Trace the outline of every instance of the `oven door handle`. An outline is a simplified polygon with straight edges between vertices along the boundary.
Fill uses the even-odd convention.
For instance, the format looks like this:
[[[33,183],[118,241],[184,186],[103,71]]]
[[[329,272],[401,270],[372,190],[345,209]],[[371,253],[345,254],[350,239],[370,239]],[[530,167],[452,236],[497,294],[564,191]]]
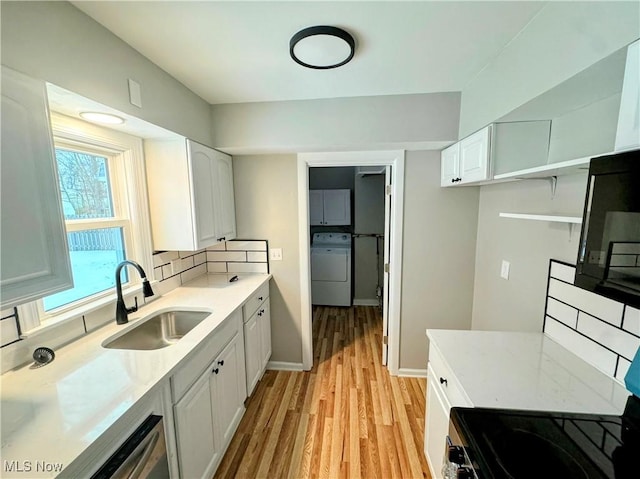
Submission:
[[[137,479],[147,463],[157,443],[160,436],[160,432],[156,430],[146,438],[140,445],[143,449],[138,455],[133,455],[128,458],[122,466],[126,469],[127,463],[137,460],[131,472],[127,477],[127,479]]]

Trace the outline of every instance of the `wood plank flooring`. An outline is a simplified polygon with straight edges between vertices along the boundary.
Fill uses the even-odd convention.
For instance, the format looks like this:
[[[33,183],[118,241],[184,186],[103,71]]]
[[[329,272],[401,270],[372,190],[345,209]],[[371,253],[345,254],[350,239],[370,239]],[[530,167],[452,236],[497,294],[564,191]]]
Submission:
[[[267,371],[248,400],[246,413],[216,473],[215,478],[323,478],[333,479],[352,478],[430,478],[423,452],[423,437],[426,383],[424,379],[391,377],[381,363],[382,319],[376,307],[313,307],[314,366],[310,372]]]

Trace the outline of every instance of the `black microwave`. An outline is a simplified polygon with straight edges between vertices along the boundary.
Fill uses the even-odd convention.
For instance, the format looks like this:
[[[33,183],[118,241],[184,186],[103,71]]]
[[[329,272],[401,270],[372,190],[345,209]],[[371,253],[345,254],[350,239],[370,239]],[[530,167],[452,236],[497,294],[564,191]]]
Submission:
[[[640,307],[640,149],[594,158],[590,162],[589,173],[575,280],[574,284],[579,287],[635,307]]]

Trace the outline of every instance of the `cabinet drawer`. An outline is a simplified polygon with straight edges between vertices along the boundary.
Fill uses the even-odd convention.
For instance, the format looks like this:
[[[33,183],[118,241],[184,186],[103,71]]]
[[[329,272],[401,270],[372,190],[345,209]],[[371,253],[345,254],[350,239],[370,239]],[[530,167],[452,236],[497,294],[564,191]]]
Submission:
[[[171,378],[172,393],[174,403],[178,401],[214,359],[233,338],[238,332],[241,325],[240,311],[238,310],[232,314],[217,328],[209,339],[203,343],[195,354],[189,359],[184,364]]]
[[[244,320],[248,321],[251,317],[257,310],[260,305],[269,297],[269,282],[267,281],[266,283],[259,287],[259,289],[248,299],[243,308],[244,310]]]
[[[442,357],[439,350],[431,343],[429,354],[429,364],[434,376],[433,380],[437,382],[436,389],[439,389],[449,403],[451,407],[474,407],[468,399],[457,379]]]

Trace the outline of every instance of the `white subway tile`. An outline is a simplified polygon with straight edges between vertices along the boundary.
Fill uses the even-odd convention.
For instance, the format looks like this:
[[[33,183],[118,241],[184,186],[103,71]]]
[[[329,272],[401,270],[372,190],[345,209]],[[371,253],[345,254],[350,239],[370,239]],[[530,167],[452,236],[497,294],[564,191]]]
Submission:
[[[578,315],[578,310],[572,307],[558,301],[552,298],[548,298],[547,310],[547,314],[560,321],[572,328],[575,329],[576,327]]]
[[[162,279],[165,280],[169,278],[174,275],[173,274],[172,269],[170,264],[168,265],[166,265],[162,266]]]
[[[181,260],[180,267],[180,272],[182,272],[193,267],[194,265],[194,260],[193,256],[191,256]]]
[[[572,284],[573,284],[575,276],[575,267],[562,264],[556,262],[552,262],[551,267],[550,276]]]
[[[164,280],[163,279],[162,267],[155,267],[153,271],[153,278],[158,281]]]
[[[179,253],[175,251],[167,251],[153,255],[154,266],[160,266],[168,263],[172,260],[179,258]]]
[[[624,329],[640,337],[640,310],[626,305],[623,323],[623,329]]]
[[[225,242],[221,242],[211,246],[207,247],[206,250],[209,251],[226,251]]]
[[[4,318],[6,317],[13,316],[15,313],[14,308],[9,308],[2,310],[0,313],[0,318]]]
[[[640,339],[620,329],[614,327],[584,313],[580,313],[578,321],[578,330],[593,340],[607,347],[628,359],[632,359],[640,345]]]
[[[182,258],[186,258],[192,256],[194,256],[200,253],[205,251],[205,249],[200,249],[202,250],[192,251],[179,251],[179,257]]]
[[[619,380],[624,382],[624,378],[627,373],[629,368],[631,364],[631,362],[620,356],[618,366],[615,376],[615,378]]]
[[[112,321],[115,322],[115,303],[101,308],[84,315],[84,321],[88,333]],[[155,284],[154,288],[156,288]],[[154,289],[154,293],[156,292]]]
[[[207,271],[210,273],[226,273],[227,271],[227,263],[225,262],[208,262],[207,265]]]
[[[235,251],[239,250],[248,251],[267,251],[267,241],[236,241],[234,240],[226,242],[227,251]]]
[[[616,255],[612,255],[610,265],[612,267],[635,267],[636,263],[636,255],[628,255],[618,254]]]
[[[233,262],[227,264],[229,274],[230,273],[268,273],[268,267],[267,263],[231,263]]]
[[[196,278],[202,275],[207,273],[206,264],[202,264],[181,273],[181,280],[183,284]]]
[[[246,262],[246,252],[242,251],[221,252],[213,251],[207,251],[207,261],[211,262],[220,261],[227,261]]]
[[[196,266],[207,262],[207,256],[205,251],[203,251],[193,256],[195,257],[194,258],[194,265],[196,265]]]
[[[571,285],[569,285],[555,279],[550,279],[549,288],[549,295],[593,316],[597,317],[614,325],[619,327],[622,322],[622,318],[623,304],[598,295]]]
[[[3,346],[19,339],[19,334],[17,326],[16,318],[3,319],[5,320],[0,321],[0,345]]]
[[[157,296],[161,296],[173,290],[181,285],[181,280],[179,275],[176,275],[159,283],[156,285],[154,285],[154,291]]]
[[[596,343],[565,326],[552,318],[546,317],[545,333],[554,340],[569,350],[588,363],[599,369],[606,374],[613,377],[615,370],[617,355]]]
[[[248,251],[247,254],[247,261],[250,262],[267,262],[267,254],[266,252]]]

